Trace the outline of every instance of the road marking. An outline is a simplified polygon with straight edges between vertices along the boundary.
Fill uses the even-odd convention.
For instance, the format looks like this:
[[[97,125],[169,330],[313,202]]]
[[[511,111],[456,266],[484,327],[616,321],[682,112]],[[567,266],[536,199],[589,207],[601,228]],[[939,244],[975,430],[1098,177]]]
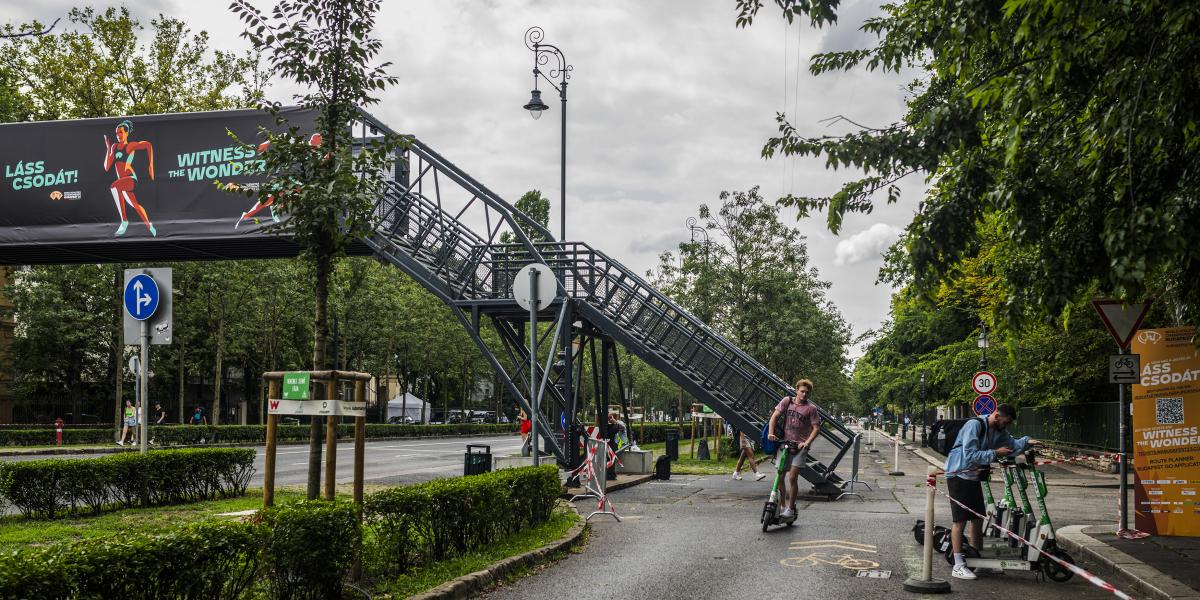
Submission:
[[[780,560],[782,566],[794,567],[813,566],[820,564],[834,565],[845,569],[859,571],[879,568],[879,563],[869,560],[856,558],[849,554],[840,555],[833,557],[828,557],[823,551],[802,557],[791,557]]]
[[[844,549],[875,553],[877,550],[877,546],[849,541],[834,539],[826,540],[798,540],[790,543],[789,549],[810,549],[828,547],[834,547]]]

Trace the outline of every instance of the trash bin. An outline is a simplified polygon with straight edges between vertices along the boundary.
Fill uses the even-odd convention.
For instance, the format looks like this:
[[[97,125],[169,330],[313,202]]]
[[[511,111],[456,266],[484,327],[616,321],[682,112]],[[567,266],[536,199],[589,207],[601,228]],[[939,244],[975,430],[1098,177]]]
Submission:
[[[665,432],[665,449],[666,455],[670,460],[674,461],[679,459],[679,450],[678,446],[679,440],[679,431],[676,429],[667,429]]]
[[[669,480],[671,473],[671,460],[669,456],[664,455],[657,458],[655,464],[655,474],[657,479],[662,480]]]
[[[475,475],[490,472],[492,465],[492,455],[490,451],[490,446],[484,445],[467,445],[464,457],[464,475]]]
[[[701,439],[699,442],[696,453],[696,460],[711,460],[710,451],[707,443],[707,439]]]

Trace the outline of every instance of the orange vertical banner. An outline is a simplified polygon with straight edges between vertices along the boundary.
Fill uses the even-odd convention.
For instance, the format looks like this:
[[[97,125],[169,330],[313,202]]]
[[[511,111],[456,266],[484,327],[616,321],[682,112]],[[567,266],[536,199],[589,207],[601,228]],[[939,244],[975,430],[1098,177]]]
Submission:
[[[1200,396],[1200,354],[1196,349],[1194,327],[1139,330],[1131,345],[1132,353],[1141,355],[1139,383],[1132,386],[1132,430],[1133,466],[1135,474],[1134,503],[1136,528],[1155,535],[1200,536]]]

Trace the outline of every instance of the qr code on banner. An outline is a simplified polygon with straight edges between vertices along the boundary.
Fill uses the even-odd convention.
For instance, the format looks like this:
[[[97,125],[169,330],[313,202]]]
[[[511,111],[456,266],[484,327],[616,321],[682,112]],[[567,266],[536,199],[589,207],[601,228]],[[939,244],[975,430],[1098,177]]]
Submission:
[[[1161,398],[1156,400],[1156,423],[1160,425],[1175,424],[1182,424],[1184,420],[1184,405],[1183,398]]]

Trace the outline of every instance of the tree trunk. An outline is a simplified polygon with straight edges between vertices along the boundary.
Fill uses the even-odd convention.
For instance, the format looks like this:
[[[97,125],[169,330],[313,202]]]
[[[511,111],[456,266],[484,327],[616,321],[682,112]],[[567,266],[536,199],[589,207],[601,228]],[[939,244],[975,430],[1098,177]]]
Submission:
[[[430,399],[429,394],[429,378],[426,376],[424,383],[424,391],[421,408],[421,423],[423,424],[427,422],[427,418],[426,414]]]
[[[314,318],[314,336],[312,362],[312,370],[325,370],[326,358],[325,347],[328,335],[327,312],[328,288],[330,274],[332,266],[332,254],[326,250],[330,244],[323,244],[317,251],[315,261]],[[307,498],[314,501],[320,493],[322,452],[322,418],[313,415],[310,419],[310,441],[307,487]]]
[[[186,379],[185,360],[185,345],[181,340],[178,350],[179,359],[178,362],[178,421],[181,425],[185,423],[185,383]]]
[[[113,339],[114,407],[113,419],[114,429],[114,441],[120,434],[122,422],[123,372],[124,355],[123,334],[123,272],[119,265],[115,265],[113,275],[114,295],[116,299],[115,315],[116,325]]]
[[[220,424],[221,420],[221,396],[223,384],[224,333],[225,321],[224,316],[224,310],[220,309],[217,314],[218,326],[216,336],[216,352],[214,374],[213,399],[213,408],[210,423],[215,426]]]

